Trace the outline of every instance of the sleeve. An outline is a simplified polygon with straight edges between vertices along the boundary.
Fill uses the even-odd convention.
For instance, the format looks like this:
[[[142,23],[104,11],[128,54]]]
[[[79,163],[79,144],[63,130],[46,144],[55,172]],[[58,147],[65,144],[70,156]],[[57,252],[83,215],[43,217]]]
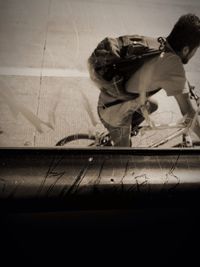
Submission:
[[[167,60],[160,61],[161,64],[155,68],[155,73],[154,77],[153,86],[151,87],[158,88],[163,88],[168,96],[173,96],[181,94],[188,93],[189,92],[186,81],[185,71],[181,62],[179,58],[175,55],[170,55],[165,59]]]

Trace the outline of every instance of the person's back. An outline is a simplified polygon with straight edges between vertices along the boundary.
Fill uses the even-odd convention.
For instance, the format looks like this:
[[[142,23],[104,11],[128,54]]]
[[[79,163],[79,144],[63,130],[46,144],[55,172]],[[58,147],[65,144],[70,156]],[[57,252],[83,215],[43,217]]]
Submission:
[[[186,64],[193,55],[200,43],[200,22],[199,18],[191,14],[180,17],[169,36],[165,40],[165,51],[158,55],[146,61],[128,80],[125,85],[124,91],[128,96],[126,100],[119,95],[114,97],[104,92],[100,93],[98,104],[98,113],[101,120],[104,125],[109,131],[115,146],[130,146],[130,138],[131,128],[132,128],[140,124],[146,116],[147,112],[150,113],[154,112],[158,107],[156,102],[148,98],[151,96],[162,88],[165,90],[167,95],[175,97],[183,114],[184,115],[188,113],[190,117],[194,112],[189,101],[188,92],[186,84],[186,79],[183,64]],[[149,41],[156,44],[156,40],[152,38],[148,38]],[[198,125],[195,131],[199,136],[200,133]]]

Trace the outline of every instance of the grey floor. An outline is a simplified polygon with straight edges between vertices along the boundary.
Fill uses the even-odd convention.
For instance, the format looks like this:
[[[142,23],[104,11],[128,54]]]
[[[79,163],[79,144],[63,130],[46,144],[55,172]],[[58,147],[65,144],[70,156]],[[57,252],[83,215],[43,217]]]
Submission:
[[[158,37],[167,35],[180,15],[190,12],[200,15],[200,4],[199,0],[188,1],[184,0],[104,0],[22,0],[0,0],[0,134],[0,146],[9,147],[40,146],[44,147],[53,146],[63,136],[79,132],[91,132],[104,130],[98,119],[96,108],[99,91],[95,87],[89,79],[86,62],[90,54],[99,41],[106,36],[114,36],[129,34],[140,34]],[[200,50],[186,67],[187,75],[192,84],[196,85],[197,89],[200,85],[199,77],[200,65]],[[180,118],[180,112],[173,98],[167,98],[162,90],[157,96],[160,103],[160,107],[156,115],[158,117],[166,111],[172,110],[176,114],[176,118]],[[144,140],[141,145],[147,145]]]

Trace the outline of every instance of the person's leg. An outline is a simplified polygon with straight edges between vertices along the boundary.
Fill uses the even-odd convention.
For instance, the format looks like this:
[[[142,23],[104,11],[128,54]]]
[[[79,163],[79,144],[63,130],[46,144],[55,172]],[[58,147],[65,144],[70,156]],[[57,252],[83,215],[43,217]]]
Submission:
[[[139,109],[133,113],[132,117],[132,121],[131,130],[134,131],[134,129],[138,126],[144,121],[144,117],[143,117],[141,109]],[[158,109],[158,105],[157,101],[152,99],[148,99],[147,104],[146,102],[147,109],[149,113],[150,114],[154,112]]]
[[[101,116],[99,111],[98,109],[98,114],[100,119],[102,123],[108,131],[114,144],[114,146],[121,147],[130,147],[131,145],[130,135],[131,131],[131,118],[126,118],[128,119],[124,120],[123,126],[118,126],[120,127],[113,126],[106,122]]]
[[[131,146],[130,133],[130,126],[124,127],[114,127],[110,125],[106,124],[104,126],[108,129],[109,133],[114,144],[114,146],[121,147],[129,147]]]

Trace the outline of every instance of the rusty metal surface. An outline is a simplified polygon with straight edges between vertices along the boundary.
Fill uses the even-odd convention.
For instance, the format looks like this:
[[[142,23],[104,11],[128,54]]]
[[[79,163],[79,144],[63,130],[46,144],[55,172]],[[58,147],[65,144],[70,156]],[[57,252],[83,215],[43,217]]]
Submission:
[[[152,254],[154,259],[160,257],[159,261],[171,264],[171,255],[176,256],[180,266],[181,259],[185,262],[185,257],[181,258],[180,255],[187,255],[190,265],[193,254],[198,255],[198,248],[195,244],[199,239],[199,230],[200,216],[199,212],[200,188],[200,163],[199,150],[182,149],[164,150],[122,150],[86,149],[80,150],[70,149],[0,149],[0,225],[2,230],[1,241],[2,246],[1,251],[3,255],[10,254],[6,259],[8,263],[10,256],[16,254],[15,261],[22,252],[24,257],[36,259],[39,250],[46,261],[52,261],[52,255],[56,256],[56,262],[63,256],[65,260],[71,256],[73,261],[80,255],[101,258],[108,252],[112,263],[120,261],[116,253],[120,253],[124,265],[127,258],[135,262],[139,261],[138,266],[142,266],[141,259],[146,259],[149,266],[149,258]]]
[[[82,206],[95,208],[99,205],[104,208],[111,207],[128,206],[138,203],[148,203],[154,199],[159,202],[163,198],[170,200],[179,200],[189,194],[193,196],[198,197],[200,189],[200,151],[197,149],[174,149],[166,150],[140,149],[136,150],[124,149],[62,149],[58,148],[42,149],[30,149],[6,148],[0,150],[0,193],[1,203],[6,203],[10,201],[19,201],[23,202],[33,200],[40,204],[43,201],[48,201],[55,204],[57,201],[66,207]]]

